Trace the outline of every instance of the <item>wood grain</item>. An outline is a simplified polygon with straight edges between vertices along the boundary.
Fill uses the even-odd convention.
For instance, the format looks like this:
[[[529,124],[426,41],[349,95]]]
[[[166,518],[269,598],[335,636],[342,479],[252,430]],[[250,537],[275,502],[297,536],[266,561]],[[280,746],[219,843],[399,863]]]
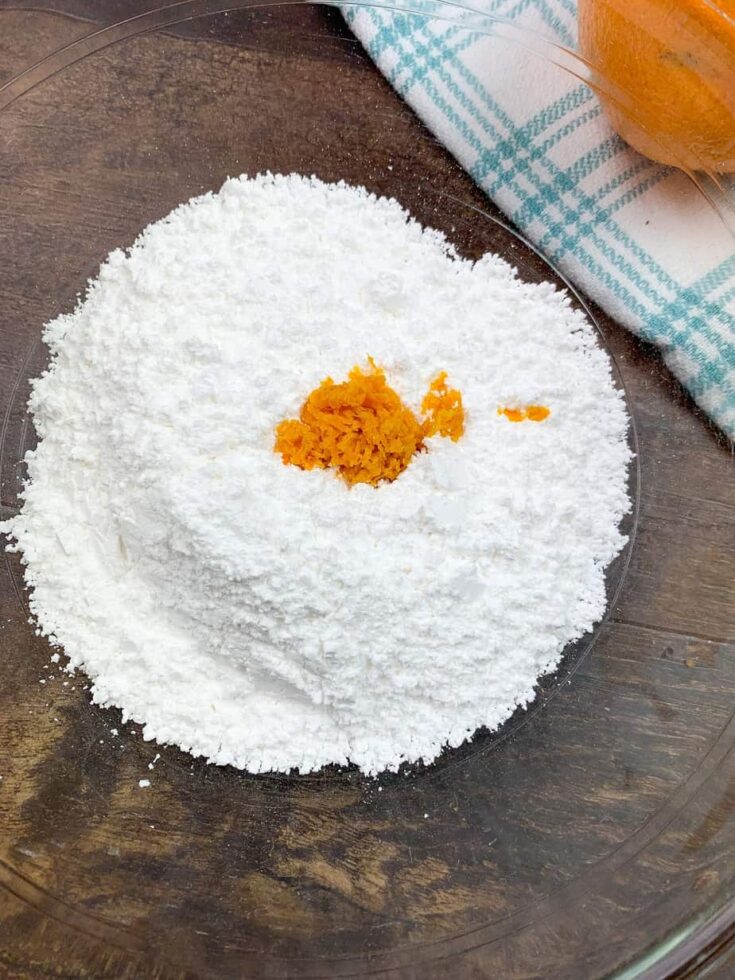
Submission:
[[[640,523],[623,590],[589,654],[583,643],[534,707],[501,731],[443,756],[434,767],[368,780],[348,770],[302,777],[244,776],[144,742],[138,726],[122,724],[119,713],[90,706],[83,676],[69,680],[50,665],[48,646],[27,626],[18,561],[0,567],[0,971],[11,977],[340,977],[386,972],[400,978],[600,977],[637,959],[698,917],[704,921],[735,894],[735,589],[735,474],[732,453],[663,367],[657,355],[597,312],[628,389],[640,440]],[[233,173],[263,169],[308,171],[394,194],[423,220],[443,228],[468,256],[494,249],[512,256],[528,279],[549,276],[542,262],[471,208],[494,209],[399,100],[354,43],[334,11],[306,8],[240,13],[134,39],[95,55],[43,83],[0,114],[0,383],[6,411],[0,460],[1,500],[6,515],[17,507],[21,454],[33,439],[24,407],[28,379],[44,367],[40,324],[69,305],[109,249],[132,242],[143,225]],[[85,0],[57,0],[44,12],[0,9],[0,79],[89,30],[100,6]],[[119,1],[103,8],[107,20],[141,8]]]

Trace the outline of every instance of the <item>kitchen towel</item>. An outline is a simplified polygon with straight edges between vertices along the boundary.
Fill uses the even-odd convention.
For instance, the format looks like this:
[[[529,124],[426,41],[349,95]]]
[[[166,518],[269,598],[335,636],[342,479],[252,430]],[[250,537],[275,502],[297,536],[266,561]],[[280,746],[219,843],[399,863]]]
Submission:
[[[473,8],[502,19],[501,37],[480,33],[476,17],[472,30],[451,21],[467,15],[454,4],[409,0],[407,7],[432,13],[407,13],[373,7],[344,7],[346,20],[388,80],[503,212],[577,285],[622,324],[660,348],[668,365],[700,405],[729,437],[735,440],[735,237],[693,183],[680,172],[649,161],[625,145],[608,124],[599,101],[590,88],[531,49],[539,36],[573,50],[576,44],[576,0],[477,0]],[[530,47],[513,39],[519,29],[529,32]]]

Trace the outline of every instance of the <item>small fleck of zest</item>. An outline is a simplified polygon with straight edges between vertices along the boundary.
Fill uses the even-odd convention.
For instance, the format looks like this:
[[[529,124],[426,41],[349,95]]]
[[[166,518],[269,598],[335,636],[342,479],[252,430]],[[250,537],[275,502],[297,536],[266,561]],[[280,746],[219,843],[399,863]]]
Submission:
[[[464,412],[461,394],[460,390],[448,388],[446,383],[447,371],[442,371],[431,383],[430,387],[422,402],[422,412],[427,416],[423,425],[425,437],[430,437],[438,434],[444,437],[448,437],[456,442],[464,433]]]
[[[537,422],[542,422],[551,414],[551,410],[547,407],[542,405],[529,405],[524,408],[506,407],[498,407],[498,415],[505,416],[510,422],[521,422],[527,420]]]
[[[387,383],[384,371],[369,357],[369,372],[356,366],[349,373],[347,382],[336,383],[329,376],[310,393],[301,409],[299,418],[283,420],[276,428],[275,451],[281,455],[284,464],[295,465],[305,470],[335,468],[348,485],[367,483],[374,486],[394,480],[409,464],[415,453],[425,450],[424,439],[439,434],[457,441],[464,432],[464,413],[460,391],[446,386],[446,372],[441,372],[432,382],[422,404],[423,423]]]

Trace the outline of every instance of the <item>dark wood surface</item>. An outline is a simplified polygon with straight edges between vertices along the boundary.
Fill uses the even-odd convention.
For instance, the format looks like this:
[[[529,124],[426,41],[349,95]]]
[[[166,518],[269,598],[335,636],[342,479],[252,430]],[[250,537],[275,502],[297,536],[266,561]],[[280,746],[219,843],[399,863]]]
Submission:
[[[15,977],[253,977],[390,975],[403,978],[597,978],[651,954],[651,975],[706,975],[691,957],[660,953],[661,945],[689,930],[709,946],[708,977],[733,975],[718,945],[729,931],[727,906],[735,894],[735,468],[731,451],[647,347],[599,316],[626,385],[640,438],[640,522],[622,590],[590,650],[583,643],[533,711],[520,715],[497,737],[483,736],[429,768],[368,780],[351,771],[298,778],[254,777],[203,765],[172,749],[157,749],[114,712],[89,706],[83,676],[69,681],[49,665],[49,648],[27,625],[18,561],[0,565],[0,975]],[[109,48],[43,82],[0,112],[0,380],[4,415],[0,467],[3,514],[16,509],[20,455],[32,442],[24,407],[28,378],[43,368],[40,324],[69,305],[103,256],[182,200],[244,170],[309,171],[395,194],[422,219],[445,229],[467,255],[492,248],[513,257],[526,277],[547,277],[543,263],[467,205],[494,210],[381,79],[332,10],[260,10],[195,21]],[[0,85],[46,54],[144,4],[57,0],[28,11],[0,1]],[[619,561],[611,586],[627,571]]]

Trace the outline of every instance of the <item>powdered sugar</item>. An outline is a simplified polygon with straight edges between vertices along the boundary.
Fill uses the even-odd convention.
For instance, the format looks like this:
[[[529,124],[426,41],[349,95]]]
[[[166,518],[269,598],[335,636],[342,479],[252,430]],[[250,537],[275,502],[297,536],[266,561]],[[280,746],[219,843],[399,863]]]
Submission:
[[[493,729],[532,697],[537,676],[555,666],[565,645],[589,630],[605,610],[603,571],[623,543],[617,526],[628,508],[626,410],[591,327],[552,286],[521,284],[507,264],[491,255],[474,264],[457,258],[439,232],[421,229],[394,201],[372,197],[361,190],[299,177],[265,177],[227,181],[220,193],[196,199],[145,231],[130,253],[112,252],[79,309],[48,324],[45,337],[53,355],[51,370],[35,383],[30,404],[41,443],[28,459],[29,477],[22,513],[7,524],[27,565],[32,607],[40,626],[93,681],[93,697],[145,725],[144,735],[250,771],[302,769],[352,761],[369,772],[436,755],[445,744],[458,745],[481,724]],[[286,467],[273,450],[275,425],[297,414],[305,397],[327,374],[339,380],[370,355],[385,369],[390,385],[417,411],[430,379],[443,369],[463,394],[468,426],[460,442],[434,437],[394,483],[348,488],[333,472]],[[509,422],[496,407],[531,402],[546,404],[553,412],[543,424]]]

